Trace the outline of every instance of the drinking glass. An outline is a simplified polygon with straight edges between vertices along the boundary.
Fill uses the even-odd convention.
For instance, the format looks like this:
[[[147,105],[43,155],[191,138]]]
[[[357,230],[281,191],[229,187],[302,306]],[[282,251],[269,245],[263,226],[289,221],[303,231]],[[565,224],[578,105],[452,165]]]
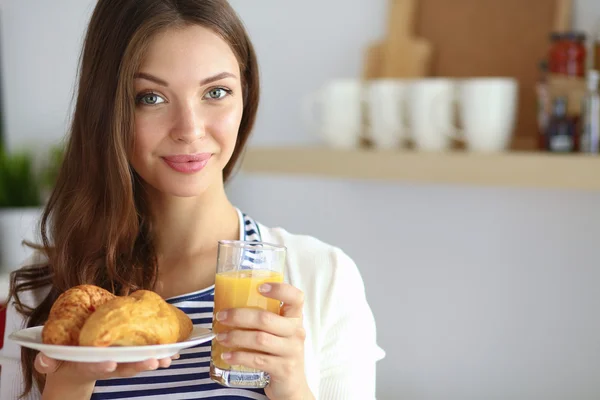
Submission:
[[[232,328],[220,324],[215,317],[220,310],[239,308],[251,308],[260,309],[279,314],[281,305],[280,301],[263,296],[258,289],[261,284],[268,282],[283,282],[286,253],[286,247],[262,242],[230,241],[219,241],[218,246],[218,251],[214,301],[213,332],[217,334],[226,332]],[[214,340],[212,344],[210,367],[210,378],[226,387],[245,388],[263,388],[269,383],[269,377],[266,372],[248,368],[238,365],[230,365],[221,358],[222,353],[239,350],[232,348],[228,348]]]

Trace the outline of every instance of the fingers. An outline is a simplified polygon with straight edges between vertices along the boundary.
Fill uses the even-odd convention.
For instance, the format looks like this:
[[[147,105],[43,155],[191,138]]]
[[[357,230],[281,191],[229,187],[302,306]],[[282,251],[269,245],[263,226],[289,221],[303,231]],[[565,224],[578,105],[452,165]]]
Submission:
[[[89,376],[95,379],[99,376],[110,376],[117,368],[117,362],[102,362],[100,363],[71,363],[71,366],[78,372],[86,376]]]
[[[126,378],[133,377],[137,375],[142,372],[155,370],[159,368],[160,364],[159,360],[155,359],[150,359],[145,361],[133,363],[123,363],[119,364],[116,371],[114,372],[113,377],[117,377]],[[169,363],[170,366],[170,360]]]
[[[283,337],[292,336],[295,332],[297,328],[297,324],[295,320],[286,318],[265,310],[251,309],[233,309],[220,311],[216,316],[217,320],[222,324],[228,326],[233,326],[245,329],[263,331],[274,335]]]
[[[291,342],[284,338],[260,331],[247,331],[235,330],[225,333],[221,333],[215,338],[218,342],[229,348],[240,348],[257,351],[274,355],[285,356],[295,354],[298,350],[296,347],[296,341]]]
[[[37,354],[34,362],[34,366],[37,371],[42,374],[46,374],[53,373],[59,368],[61,362],[48,357],[41,352]]]
[[[302,318],[302,311],[304,303],[304,293],[294,286],[284,283],[268,283],[260,286],[259,289],[263,296],[279,300],[284,303],[282,310],[282,315],[291,318]]]
[[[91,363],[71,363],[53,359],[40,352],[37,355],[34,364],[36,370],[44,375],[53,374],[60,370],[60,374],[66,374],[77,378],[88,379],[98,379],[96,377],[107,376],[115,371],[117,367],[117,364],[113,362]]]
[[[122,363],[118,364],[114,362],[86,363],[80,363],[64,362],[52,359],[41,353],[37,354],[34,365],[36,370],[43,374],[52,374],[57,372],[61,367],[61,373],[65,373],[77,378],[86,378],[92,380],[96,380],[122,377],[123,378],[135,376],[142,372],[155,370],[159,368],[169,368],[172,362],[172,358],[155,359],[151,359],[140,362],[132,363]],[[179,358],[179,355],[175,355],[174,358]]]
[[[107,363],[89,364],[90,368],[94,368],[95,365],[101,366],[103,364],[108,364],[111,366],[106,370],[102,370],[98,371],[101,377],[96,376],[97,379],[120,378],[128,378],[136,376],[143,372],[156,370],[160,368],[168,368],[171,364],[171,358],[165,358],[161,359],[151,359],[140,362],[132,363]]]
[[[261,330],[275,335],[284,337],[291,336],[297,333],[297,329],[302,326],[302,316],[304,300],[303,292],[296,288],[286,283],[268,283],[260,286],[259,289],[264,296],[282,301],[284,303],[281,316],[264,310],[252,309],[232,309],[219,311],[216,316],[217,321],[225,325],[238,327],[251,330]]]
[[[55,372],[64,365],[75,368],[81,375],[83,377],[100,375],[114,372],[117,367],[117,364],[113,362],[91,363],[66,363],[51,358],[42,353],[38,353],[34,364],[37,371],[43,374],[51,374]]]
[[[172,357],[168,358],[158,359],[159,367],[160,368],[169,368],[172,362]]]

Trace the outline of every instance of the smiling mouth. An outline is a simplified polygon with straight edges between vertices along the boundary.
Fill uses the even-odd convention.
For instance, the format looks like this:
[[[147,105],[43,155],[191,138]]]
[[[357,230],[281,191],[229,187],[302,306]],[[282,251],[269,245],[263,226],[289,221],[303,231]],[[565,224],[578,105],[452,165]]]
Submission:
[[[192,174],[201,171],[208,163],[212,156],[212,154],[208,153],[201,153],[203,154],[186,155],[182,155],[166,156],[162,158],[169,167],[175,171],[181,173],[188,174]]]
[[[175,163],[198,162],[207,161],[212,157],[212,153],[197,153],[199,154],[183,155],[185,154],[180,155],[164,156],[162,158],[169,162]]]

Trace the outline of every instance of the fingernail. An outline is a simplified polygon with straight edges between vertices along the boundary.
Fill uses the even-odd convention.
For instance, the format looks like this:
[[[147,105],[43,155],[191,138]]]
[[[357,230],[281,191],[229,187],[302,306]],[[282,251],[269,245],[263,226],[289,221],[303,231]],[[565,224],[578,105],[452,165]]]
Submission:
[[[259,291],[262,293],[266,293],[270,292],[272,288],[271,285],[267,284],[263,284],[259,287]]]
[[[171,357],[173,360],[178,360],[180,357],[180,355],[178,354]]]
[[[222,353],[221,357],[224,361],[225,360],[231,359],[232,356],[231,353],[227,352],[226,353]]]
[[[47,368],[49,366],[45,360],[46,360],[45,356],[44,355],[40,355],[39,360],[40,364],[43,368]]]
[[[227,337],[227,333],[219,333],[216,337],[217,341],[224,341]]]
[[[112,364],[106,367],[105,370],[107,373],[111,373],[115,371],[117,367],[118,366],[114,363],[112,363]]]
[[[219,311],[216,315],[216,317],[217,321],[221,321],[227,318],[227,312],[225,311]]]

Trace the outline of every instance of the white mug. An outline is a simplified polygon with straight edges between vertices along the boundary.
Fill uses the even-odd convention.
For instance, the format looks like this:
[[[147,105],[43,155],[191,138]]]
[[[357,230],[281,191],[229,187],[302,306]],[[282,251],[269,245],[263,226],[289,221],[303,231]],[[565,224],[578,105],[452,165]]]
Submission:
[[[366,88],[366,109],[368,116],[368,124],[366,134],[375,147],[384,149],[387,148],[396,148],[400,146],[407,135],[406,118],[406,94],[409,81],[400,79],[378,79],[369,81]]]
[[[460,119],[462,126],[461,135],[470,151],[491,152],[502,151],[508,148],[515,128],[518,103],[518,82],[512,78],[472,78],[463,80],[458,84],[458,99]]]
[[[363,125],[362,117],[363,91],[363,83],[359,80],[345,79],[347,80],[335,80],[327,83],[322,88],[305,99],[304,103],[306,119],[312,131],[318,134],[331,146],[335,148],[357,148],[361,136]]]
[[[454,123],[455,116],[456,83],[453,79],[438,78],[416,79],[409,84],[407,93],[408,111],[408,118],[411,136],[416,148],[425,151],[442,151],[449,148],[452,137],[456,136],[457,131]]]

